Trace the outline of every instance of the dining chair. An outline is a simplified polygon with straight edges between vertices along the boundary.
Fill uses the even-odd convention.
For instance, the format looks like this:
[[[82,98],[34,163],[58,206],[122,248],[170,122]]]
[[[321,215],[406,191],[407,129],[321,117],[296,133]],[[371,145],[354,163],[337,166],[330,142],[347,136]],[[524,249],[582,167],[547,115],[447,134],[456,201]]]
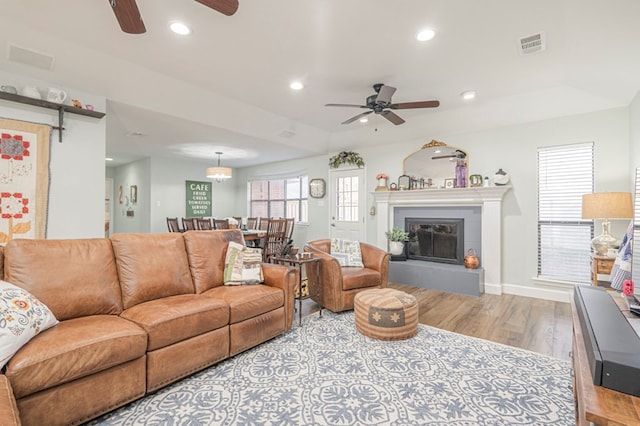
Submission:
[[[243,224],[243,222],[242,217],[231,216],[237,221],[237,227],[241,229]]]
[[[247,220],[247,229],[257,229],[258,219],[257,217],[248,217]]]
[[[222,229],[230,229],[228,219],[213,219],[214,230],[215,229],[217,230]]]
[[[288,240],[292,241],[292,236],[295,222],[295,218],[286,218],[286,228],[285,235]]]
[[[268,229],[270,218],[268,217],[260,217],[259,220],[257,227],[257,229],[266,231]]]
[[[169,233],[170,232],[183,232],[183,229],[180,228],[178,218],[176,217],[172,218],[168,217],[166,219]]]
[[[184,218],[183,216],[182,220],[183,226],[183,230],[185,231],[192,230],[196,230],[197,228],[195,220],[195,218]]]
[[[286,239],[286,226],[287,222],[286,219],[270,219],[268,223],[268,227],[263,246],[263,262],[268,263],[272,257],[282,255],[287,242]]]
[[[212,230],[214,229],[211,218],[196,218],[195,220],[197,225],[197,229],[200,230]]]

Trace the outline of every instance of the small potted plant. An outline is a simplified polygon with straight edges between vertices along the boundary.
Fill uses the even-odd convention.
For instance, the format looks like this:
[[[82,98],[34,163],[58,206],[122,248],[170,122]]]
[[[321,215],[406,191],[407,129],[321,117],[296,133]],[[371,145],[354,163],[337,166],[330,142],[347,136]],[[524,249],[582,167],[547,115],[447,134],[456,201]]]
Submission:
[[[392,228],[392,230],[386,231],[385,234],[389,242],[390,253],[394,255],[398,255],[402,254],[405,242],[408,241],[408,232],[396,227]]]

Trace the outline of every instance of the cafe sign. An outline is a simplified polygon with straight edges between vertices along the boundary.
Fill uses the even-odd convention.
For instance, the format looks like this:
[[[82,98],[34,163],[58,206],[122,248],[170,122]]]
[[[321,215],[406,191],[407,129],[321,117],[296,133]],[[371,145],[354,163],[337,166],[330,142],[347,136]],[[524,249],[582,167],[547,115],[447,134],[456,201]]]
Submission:
[[[212,182],[192,181],[186,180],[186,217],[212,217]]]

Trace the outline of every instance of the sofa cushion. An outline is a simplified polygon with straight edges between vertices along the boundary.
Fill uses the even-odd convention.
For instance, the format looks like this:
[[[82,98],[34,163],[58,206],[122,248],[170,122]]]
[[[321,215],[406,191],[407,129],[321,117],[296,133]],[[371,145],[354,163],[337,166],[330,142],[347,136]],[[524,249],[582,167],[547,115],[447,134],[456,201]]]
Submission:
[[[109,314],[119,314],[122,310],[121,294],[111,242],[107,239],[94,239],[44,240],[15,239],[8,242],[4,250],[5,268],[5,280],[27,290],[47,306],[59,321],[88,315]]]
[[[331,238],[331,248],[330,255],[337,259],[340,265],[344,267],[364,267],[359,241],[354,241],[336,238]]]
[[[229,305],[230,321],[231,324],[240,322],[278,308],[284,306],[284,293],[281,289],[265,285],[260,285],[256,286],[223,286],[214,288],[202,294],[205,296],[224,300]]]
[[[165,234],[116,234],[110,237],[113,245],[122,293],[123,307],[127,309],[137,304],[173,295],[195,293],[189,268],[183,237],[181,233],[167,233]]]
[[[0,370],[7,362],[24,344],[41,332],[57,324],[59,322],[45,304],[41,302],[27,291],[10,283],[0,280]]]
[[[262,250],[258,248],[249,248],[241,244],[229,241],[226,254],[224,273],[224,285],[234,285],[257,284],[263,283],[264,279],[262,273]]]
[[[381,285],[381,274],[377,271],[367,268],[342,268],[343,281],[342,284],[342,290],[349,290],[370,287],[377,287]]]
[[[223,277],[225,261],[225,256],[228,243],[232,241],[241,244],[245,243],[241,232],[241,230],[192,231],[183,233],[191,273],[196,293],[201,293],[215,287],[223,285]]]
[[[114,315],[95,315],[60,322],[57,326],[40,333],[18,351],[7,365],[5,373],[10,380],[17,399],[48,388],[75,380],[143,356],[147,346],[147,335],[143,329],[131,322]]]
[[[121,316],[141,326],[148,334],[148,344],[147,351],[152,351],[195,336],[226,326],[229,321],[229,307],[224,301],[193,294],[186,294],[166,297],[136,305],[122,312]]]

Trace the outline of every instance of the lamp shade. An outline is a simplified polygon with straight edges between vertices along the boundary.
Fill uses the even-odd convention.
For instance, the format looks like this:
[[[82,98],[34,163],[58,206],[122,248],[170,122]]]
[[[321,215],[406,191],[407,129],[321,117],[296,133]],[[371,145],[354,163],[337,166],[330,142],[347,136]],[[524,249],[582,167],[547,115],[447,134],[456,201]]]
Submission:
[[[605,192],[599,193],[586,194],[582,196],[582,219],[629,219],[633,217],[633,210],[631,193],[627,192]]]
[[[216,167],[208,167],[206,171],[206,177],[209,178],[219,180],[224,180],[232,178],[232,169],[227,167],[222,167],[218,166]]]
[[[206,171],[206,177],[214,180],[218,182],[221,182],[228,179],[232,178],[232,169],[228,167],[222,167],[220,164],[220,157],[222,154],[222,152],[216,152],[218,157],[217,166],[208,167]]]

